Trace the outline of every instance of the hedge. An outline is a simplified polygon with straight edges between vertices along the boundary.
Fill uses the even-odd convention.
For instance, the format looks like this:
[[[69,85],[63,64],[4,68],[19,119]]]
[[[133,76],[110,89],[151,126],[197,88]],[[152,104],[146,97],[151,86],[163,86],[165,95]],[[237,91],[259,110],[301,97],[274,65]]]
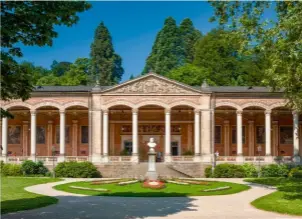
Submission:
[[[242,165],[229,164],[225,163],[226,164],[219,164],[215,167],[213,177],[216,178],[241,178],[245,177],[245,170]]]
[[[27,160],[23,162],[21,166],[21,169],[24,175],[41,175],[45,176],[48,172],[48,170],[44,165],[42,161],[35,162],[31,160]]]
[[[282,165],[274,164],[270,164],[261,167],[261,177],[287,177],[289,172],[289,167],[287,165],[281,164]]]
[[[101,177],[101,174],[100,173],[94,165],[90,162],[78,162],[73,161],[69,162],[63,162],[58,164],[54,169],[56,177],[60,177],[77,178],[96,178]]]
[[[3,172],[1,172],[3,176],[20,176],[22,175],[21,166],[22,165],[15,164],[5,163],[7,164],[2,164],[2,168],[1,171]]]

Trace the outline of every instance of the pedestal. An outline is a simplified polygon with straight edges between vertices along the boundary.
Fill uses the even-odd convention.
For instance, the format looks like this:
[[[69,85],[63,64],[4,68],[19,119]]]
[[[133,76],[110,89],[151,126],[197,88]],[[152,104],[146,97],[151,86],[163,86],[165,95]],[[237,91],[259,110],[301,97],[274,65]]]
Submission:
[[[148,153],[149,158],[148,165],[148,170],[146,174],[146,178],[149,180],[157,180],[158,176],[157,172],[156,171],[155,161],[156,153],[155,151],[151,151],[149,152]]]

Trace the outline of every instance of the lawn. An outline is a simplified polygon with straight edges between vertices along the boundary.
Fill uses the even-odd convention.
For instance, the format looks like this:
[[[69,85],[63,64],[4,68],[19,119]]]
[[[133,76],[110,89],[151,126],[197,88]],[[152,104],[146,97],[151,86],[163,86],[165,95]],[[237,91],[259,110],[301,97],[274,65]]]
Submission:
[[[51,182],[59,181],[59,179],[45,178],[32,177],[28,178],[16,177],[1,177],[1,215],[6,213],[19,211],[42,207],[52,204],[57,203],[57,199],[52,197],[43,196],[25,191],[24,188],[29,186]]]
[[[239,184],[223,182],[212,182],[208,185],[181,185],[166,183],[166,187],[162,189],[155,189],[143,188],[141,183],[136,183],[123,186],[115,184],[92,185],[91,182],[73,182],[75,183],[70,183],[56,186],[55,189],[64,191],[72,193],[82,194],[96,196],[112,196],[135,197],[167,197],[190,196],[199,196],[222,195],[233,194],[249,189],[249,186]],[[70,186],[74,186],[90,188],[103,188],[111,191],[105,192],[97,191],[85,190],[70,188]],[[211,189],[225,186],[230,186],[231,188],[224,190],[218,191],[204,192],[200,191],[206,189]]]
[[[258,179],[246,179],[246,181],[251,182],[268,185],[277,187],[278,191],[273,193],[254,200],[251,204],[257,208],[264,210],[287,214],[296,215],[302,215],[302,179],[282,178],[260,178]]]

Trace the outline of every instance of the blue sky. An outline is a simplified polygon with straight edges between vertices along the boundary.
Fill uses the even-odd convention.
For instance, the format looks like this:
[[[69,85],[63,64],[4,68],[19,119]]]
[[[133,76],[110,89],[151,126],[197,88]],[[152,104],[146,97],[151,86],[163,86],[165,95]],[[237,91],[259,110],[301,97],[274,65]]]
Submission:
[[[144,66],[146,58],[150,52],[157,33],[163,26],[164,19],[170,16],[174,17],[178,24],[185,18],[191,18],[196,28],[205,33],[216,26],[215,24],[207,22],[212,13],[212,9],[207,2],[91,2],[92,8],[85,12],[79,14],[80,19],[78,23],[72,27],[60,26],[55,28],[59,35],[58,37],[54,39],[52,47],[21,46],[24,55],[22,59],[44,67],[49,68],[53,60],[74,62],[78,57],[89,57],[90,45],[92,42],[95,29],[102,20],[108,28],[112,36],[115,50],[123,59],[123,66],[125,70],[123,80],[128,80],[131,74],[136,75],[140,74]]]

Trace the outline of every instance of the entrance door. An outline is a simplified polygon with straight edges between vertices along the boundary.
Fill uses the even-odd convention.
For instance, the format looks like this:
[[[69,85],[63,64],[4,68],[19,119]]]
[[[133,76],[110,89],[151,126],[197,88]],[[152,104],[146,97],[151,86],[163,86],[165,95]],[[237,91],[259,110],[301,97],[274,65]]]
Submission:
[[[172,137],[171,135],[171,155],[174,156],[180,156],[181,154],[181,136],[177,135],[173,135]]]

